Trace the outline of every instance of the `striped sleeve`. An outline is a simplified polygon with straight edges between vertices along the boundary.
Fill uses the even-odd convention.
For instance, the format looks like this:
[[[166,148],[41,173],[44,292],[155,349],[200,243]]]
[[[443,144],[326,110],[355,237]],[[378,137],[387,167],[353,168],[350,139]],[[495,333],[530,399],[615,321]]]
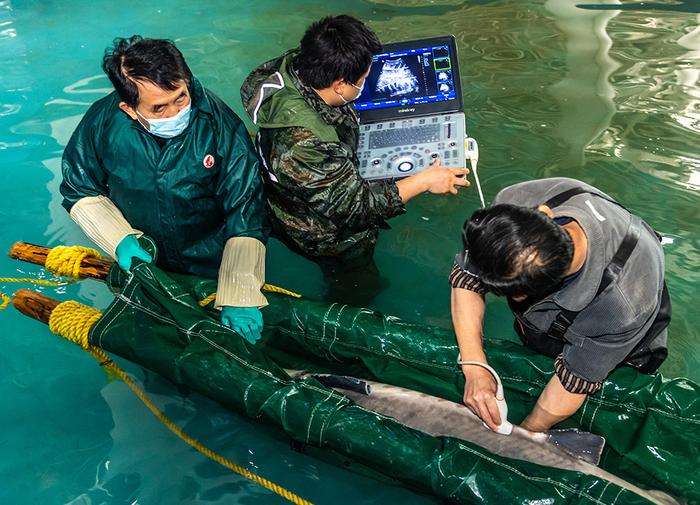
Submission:
[[[471,273],[463,269],[455,262],[448,279],[452,288],[457,288],[464,289],[475,292],[481,295],[485,294],[487,290],[479,278]]]
[[[555,360],[555,372],[563,386],[568,392],[576,394],[591,394],[596,392],[602,387],[603,383],[601,382],[591,382],[579,377],[567,369],[562,354],[560,354]]]

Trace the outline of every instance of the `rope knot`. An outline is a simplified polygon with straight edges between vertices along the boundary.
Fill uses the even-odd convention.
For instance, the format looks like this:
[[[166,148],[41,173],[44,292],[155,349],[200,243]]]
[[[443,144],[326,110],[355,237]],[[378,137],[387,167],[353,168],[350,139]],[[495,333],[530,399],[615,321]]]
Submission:
[[[89,257],[100,258],[101,256],[97,250],[81,246],[56,246],[48,253],[45,264],[45,268],[56,276],[70,277],[76,279],[80,278],[80,265],[84,258]]]

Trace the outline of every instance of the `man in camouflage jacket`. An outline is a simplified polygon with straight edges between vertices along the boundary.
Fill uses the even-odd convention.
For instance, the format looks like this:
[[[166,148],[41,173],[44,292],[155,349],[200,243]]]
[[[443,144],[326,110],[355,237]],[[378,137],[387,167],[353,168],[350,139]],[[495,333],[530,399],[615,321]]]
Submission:
[[[390,180],[367,182],[359,176],[357,150],[359,122],[351,101],[358,97],[371,64],[372,55],[382,49],[376,37],[362,22],[348,16],[338,16],[323,19],[311,25],[301,41],[301,47],[263,64],[250,74],[241,88],[242,101],[252,120],[259,128],[256,144],[264,166],[263,171],[272,221],[273,234],[297,252],[316,260],[338,259],[347,265],[361,266],[371,259],[380,227],[387,227],[385,221],[405,212],[405,201],[425,191],[436,193],[456,192],[455,186],[467,186],[467,181],[457,176],[467,173],[465,169],[449,169],[436,165],[421,173],[398,182]]]

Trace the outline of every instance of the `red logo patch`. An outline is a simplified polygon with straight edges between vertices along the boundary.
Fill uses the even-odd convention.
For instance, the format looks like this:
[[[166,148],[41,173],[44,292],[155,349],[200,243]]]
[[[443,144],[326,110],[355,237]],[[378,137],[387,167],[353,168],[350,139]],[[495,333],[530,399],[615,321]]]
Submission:
[[[203,164],[205,168],[209,169],[213,167],[215,162],[213,155],[209,154],[207,154],[204,158],[203,160]]]

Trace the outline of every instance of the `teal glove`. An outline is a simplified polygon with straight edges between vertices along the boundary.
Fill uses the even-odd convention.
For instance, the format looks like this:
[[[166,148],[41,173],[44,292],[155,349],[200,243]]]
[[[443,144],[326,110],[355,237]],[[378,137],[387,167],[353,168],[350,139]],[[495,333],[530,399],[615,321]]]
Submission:
[[[141,247],[135,235],[130,235],[126,236],[121,240],[116,249],[117,262],[122,270],[129,272],[131,268],[133,258],[137,258],[149,263],[153,262],[150,254]]]
[[[224,306],[222,309],[221,320],[223,324],[231,328],[246,339],[249,343],[254,344],[261,338],[261,332],[263,328],[263,319],[261,311],[255,307],[242,307]]]

